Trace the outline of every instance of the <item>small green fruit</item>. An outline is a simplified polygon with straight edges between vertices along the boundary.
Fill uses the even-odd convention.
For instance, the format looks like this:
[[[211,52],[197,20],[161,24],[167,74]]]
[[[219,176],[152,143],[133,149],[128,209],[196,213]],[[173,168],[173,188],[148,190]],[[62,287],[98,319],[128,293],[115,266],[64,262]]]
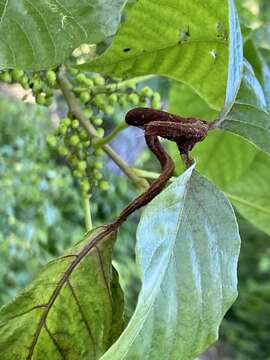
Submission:
[[[80,161],[77,166],[77,169],[80,171],[85,171],[87,167],[87,162],[85,161]]]
[[[80,93],[80,99],[82,102],[82,103],[86,104],[90,99],[90,94],[88,92],[84,91]]]
[[[77,129],[78,128],[80,124],[79,120],[75,119],[74,119],[71,124],[71,125],[73,129]]]
[[[103,191],[108,191],[110,189],[110,185],[106,180],[105,182],[104,180],[99,183],[99,188]]]
[[[104,86],[105,84],[105,80],[102,76],[98,75],[99,76],[95,76],[93,80],[94,80],[94,83],[98,86]]]
[[[57,77],[56,78],[56,73],[52,70],[48,70],[46,73],[46,78],[48,82],[49,85],[51,86],[55,86]]]
[[[11,73],[12,77],[14,81],[20,81],[20,80],[24,75],[24,71],[20,69],[13,69]]]
[[[70,138],[70,144],[73,146],[75,146],[79,144],[80,143],[80,139],[78,135],[72,135]]]

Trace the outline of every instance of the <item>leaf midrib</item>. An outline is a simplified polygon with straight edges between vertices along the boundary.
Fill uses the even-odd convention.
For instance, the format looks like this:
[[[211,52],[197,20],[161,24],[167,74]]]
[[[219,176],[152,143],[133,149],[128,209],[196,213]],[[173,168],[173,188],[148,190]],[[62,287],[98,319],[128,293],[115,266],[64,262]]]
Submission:
[[[39,336],[46,323],[46,318],[47,320],[48,315],[65,284],[68,283],[69,277],[80,263],[89,253],[97,244],[102,238],[108,235],[114,231],[112,226],[108,226],[102,231],[93,239],[91,239],[90,243],[87,243],[83,248],[76,256],[75,260],[71,262],[67,269],[64,273],[51,295],[45,307],[43,314],[42,314],[32,341],[26,360],[31,360],[36,346],[38,342]]]

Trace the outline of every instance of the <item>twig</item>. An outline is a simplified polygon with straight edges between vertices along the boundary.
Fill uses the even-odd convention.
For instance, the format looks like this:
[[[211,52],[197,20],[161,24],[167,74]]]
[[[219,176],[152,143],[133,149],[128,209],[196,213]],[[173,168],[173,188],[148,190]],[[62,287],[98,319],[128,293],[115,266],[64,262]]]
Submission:
[[[83,193],[82,197],[84,213],[85,218],[85,222],[86,232],[87,232],[93,229],[91,213],[90,202],[90,197],[88,195],[84,195]]]
[[[95,141],[93,145],[96,148],[102,147],[103,145],[107,144],[113,140],[114,138],[118,136],[120,132],[127,128],[128,125],[124,122],[121,122],[120,124],[113,129],[109,135],[101,139],[95,139]]]
[[[58,81],[60,88],[67,103],[69,108],[69,112],[77,119],[78,119],[83,126],[91,137],[95,137],[99,138],[98,134],[95,128],[84,114],[76,97],[72,90],[72,86],[68,79],[65,76],[63,68],[58,71]],[[136,186],[146,189],[150,186],[147,181],[137,176],[128,165],[109,145],[106,144],[102,146],[103,151],[117,164],[117,165],[132,181]]]

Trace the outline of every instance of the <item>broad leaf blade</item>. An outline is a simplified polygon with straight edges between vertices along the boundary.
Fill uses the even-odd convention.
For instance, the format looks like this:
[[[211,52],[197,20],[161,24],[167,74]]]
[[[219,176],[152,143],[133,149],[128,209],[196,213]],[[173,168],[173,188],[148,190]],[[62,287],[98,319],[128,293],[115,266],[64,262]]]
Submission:
[[[226,88],[228,65],[229,39],[228,19],[230,14],[227,1],[222,2],[215,0],[209,0],[206,4],[197,0],[166,0],[158,1],[140,0],[128,12],[126,22],[121,25],[111,47],[100,57],[90,63],[83,64],[80,68],[127,78],[148,74],[154,74],[167,76],[178,81],[184,82],[190,86],[215,109],[220,110],[224,103]],[[230,33],[233,34],[235,29],[231,29]]]
[[[264,151],[270,153],[270,114],[267,106],[267,102],[262,88],[259,82],[256,78],[252,68],[247,62],[245,62],[243,79],[237,98],[234,105],[231,110],[227,115],[224,121],[221,122],[221,128],[242,136]]]
[[[99,244],[93,245],[93,240],[103,232],[105,228],[101,227],[94,230],[80,243],[63,256],[48,264],[35,281],[13,301],[0,310],[0,356],[2,360],[21,359],[50,359],[54,360],[67,359],[98,359],[118,337],[122,330],[122,296],[119,286],[116,273],[111,266],[111,256],[113,244],[115,240],[115,234],[109,232]]]
[[[0,3],[0,68],[10,68],[19,67],[25,69],[30,69],[37,70],[49,68],[65,62],[75,48],[84,43],[98,43],[108,36],[114,34],[119,22],[121,10],[125,0],[115,0],[109,2],[105,0],[82,0],[78,1],[74,0],[64,0],[60,1],[54,0],[43,1],[37,0],[28,1],[28,0],[5,0]]]
[[[221,189],[235,206],[242,215],[255,226],[270,235],[270,204],[269,200],[270,196],[270,159],[268,155],[259,150],[247,141],[240,137],[223,131],[210,133],[205,141],[197,145],[192,155],[198,160],[198,169]]]
[[[142,288],[134,315],[127,327],[116,343],[107,352],[101,360],[114,359],[152,359],[193,359],[217,339],[219,325],[225,313],[234,301],[237,295],[237,282],[236,271],[240,242],[237,224],[232,207],[222,193],[204,178],[194,172],[194,168],[190,168],[147,206],[142,216],[137,235],[138,240],[137,249],[138,260],[142,276]]]

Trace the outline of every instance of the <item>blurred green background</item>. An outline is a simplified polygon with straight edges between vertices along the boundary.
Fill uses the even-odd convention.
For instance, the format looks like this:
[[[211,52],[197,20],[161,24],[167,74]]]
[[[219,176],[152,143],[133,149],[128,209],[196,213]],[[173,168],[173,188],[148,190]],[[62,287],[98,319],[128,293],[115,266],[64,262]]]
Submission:
[[[0,305],[4,304],[14,297],[18,291],[26,286],[45,263],[59,255],[65,249],[79,240],[84,233],[84,221],[78,184],[74,181],[69,170],[61,160],[52,156],[46,144],[46,135],[52,132],[59,109],[53,108],[49,111],[32,104],[26,104],[14,98],[14,90],[10,96],[6,87],[0,90],[0,121],[1,125],[0,144]],[[204,359],[270,360],[270,238],[250,225],[238,215],[242,240],[242,247],[239,266],[239,298],[228,313],[222,325],[220,341],[205,355]],[[130,317],[135,306],[138,292],[140,288],[135,261],[134,247],[136,227],[141,214],[137,213],[130,218],[120,231],[114,255],[114,263],[121,275],[121,281],[126,293],[126,318]],[[137,193],[128,180],[107,162],[104,175],[111,185],[109,192],[96,192],[91,200],[94,225],[108,222],[115,218],[120,211]],[[239,11],[245,23],[254,28],[264,24],[270,35],[270,1],[237,0]],[[124,157],[128,147],[132,146],[129,131],[124,131],[121,140],[121,146],[117,149]],[[136,165],[158,171],[157,167],[150,162],[148,152],[143,152]],[[161,91],[163,98],[166,98],[168,83],[164,81],[157,81],[150,84]],[[132,140],[134,145],[143,140],[138,137]],[[135,154],[131,162],[140,154]]]

